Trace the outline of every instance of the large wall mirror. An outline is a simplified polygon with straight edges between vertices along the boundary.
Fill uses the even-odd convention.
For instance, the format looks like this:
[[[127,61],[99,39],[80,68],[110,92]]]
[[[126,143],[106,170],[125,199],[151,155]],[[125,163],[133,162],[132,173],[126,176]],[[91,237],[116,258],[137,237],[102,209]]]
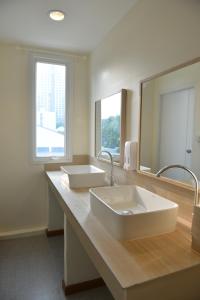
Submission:
[[[187,63],[172,70],[146,80],[142,81],[141,86],[141,108],[140,131],[139,156],[139,162],[138,167],[140,171],[155,174],[161,168],[167,165],[174,164],[180,164],[188,167],[195,173],[200,181],[200,59],[196,59],[191,62]],[[179,169],[171,169],[161,175],[167,178],[189,184],[192,182],[190,175],[184,171]]]
[[[125,121],[126,113],[126,102],[127,92],[124,88],[118,92],[110,96],[95,102],[95,155],[97,156],[100,151],[108,151],[112,154],[114,162],[119,165],[122,165],[123,161],[124,149],[125,137],[125,133],[126,127],[125,129],[126,119]],[[103,154],[101,157],[104,160],[108,160],[108,156]]]

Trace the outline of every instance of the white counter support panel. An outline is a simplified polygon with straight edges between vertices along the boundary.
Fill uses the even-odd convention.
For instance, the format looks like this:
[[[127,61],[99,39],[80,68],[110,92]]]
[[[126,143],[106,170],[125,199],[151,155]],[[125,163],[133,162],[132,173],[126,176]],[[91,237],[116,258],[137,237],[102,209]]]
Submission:
[[[99,286],[104,284],[103,280],[100,277],[98,273],[87,254],[81,244],[72,228],[65,215],[64,220],[64,278],[63,287],[66,295],[72,294],[72,293],[83,290]]]
[[[49,234],[56,232],[61,231],[59,230],[64,230],[64,213],[59,204],[57,199],[56,198],[52,188],[49,184],[48,186],[47,193],[49,207],[48,212],[48,230]]]

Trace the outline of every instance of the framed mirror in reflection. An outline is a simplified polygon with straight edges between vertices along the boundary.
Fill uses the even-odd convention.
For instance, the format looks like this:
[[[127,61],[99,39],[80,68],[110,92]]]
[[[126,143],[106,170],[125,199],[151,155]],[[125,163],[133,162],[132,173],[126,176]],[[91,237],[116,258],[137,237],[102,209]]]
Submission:
[[[138,167],[140,171],[156,174],[165,165],[178,164],[183,165],[189,168],[196,174],[200,181],[200,59],[196,59],[179,67],[172,69],[152,78],[142,81],[141,86],[141,104],[140,127],[139,160]],[[161,175],[172,180],[181,181],[182,183],[191,184],[192,182],[190,175],[183,170],[177,169],[171,169]]]
[[[110,96],[95,102],[95,155],[97,156],[101,150],[110,152],[112,154],[114,163],[121,165],[123,164],[124,146],[125,140],[126,108],[126,104],[127,90],[123,89],[118,92]],[[101,159],[108,161],[108,156],[102,152]]]

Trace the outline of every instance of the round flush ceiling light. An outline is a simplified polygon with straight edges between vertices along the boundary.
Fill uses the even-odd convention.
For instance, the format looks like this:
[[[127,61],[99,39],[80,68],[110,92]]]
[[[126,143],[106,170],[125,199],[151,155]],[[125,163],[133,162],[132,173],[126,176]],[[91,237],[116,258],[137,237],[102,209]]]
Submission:
[[[49,16],[52,20],[56,21],[60,21],[64,20],[65,15],[63,11],[59,10],[52,10],[49,12]]]

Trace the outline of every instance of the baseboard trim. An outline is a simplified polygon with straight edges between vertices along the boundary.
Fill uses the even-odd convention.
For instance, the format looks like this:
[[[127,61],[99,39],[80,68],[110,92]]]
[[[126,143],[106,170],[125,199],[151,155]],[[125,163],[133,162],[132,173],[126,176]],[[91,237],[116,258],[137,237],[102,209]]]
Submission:
[[[64,235],[64,229],[52,230],[50,230],[46,229],[46,236],[48,237],[52,237],[62,235]]]
[[[41,235],[45,234],[46,227],[39,227],[41,228],[30,229],[18,230],[12,231],[1,233],[0,234],[0,240],[12,239],[17,238],[21,238],[25,237]]]
[[[98,287],[106,285],[102,278],[98,278],[96,279],[95,279],[79,283],[66,286],[63,279],[62,283],[62,287],[64,292],[66,296],[69,295],[74,294],[79,292],[84,291],[91,289],[97,288]]]

